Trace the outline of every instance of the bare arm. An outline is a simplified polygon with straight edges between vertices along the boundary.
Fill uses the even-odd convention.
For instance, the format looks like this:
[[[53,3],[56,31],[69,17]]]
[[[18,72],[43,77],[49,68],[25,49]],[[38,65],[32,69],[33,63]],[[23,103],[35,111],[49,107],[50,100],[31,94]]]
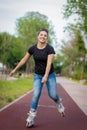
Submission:
[[[21,60],[15,68],[10,72],[9,76],[12,76],[15,72],[16,74],[16,71],[24,65],[30,57],[31,55],[28,53],[26,53],[26,54]]]
[[[48,54],[47,64],[45,74],[42,79],[42,81],[44,84],[47,80],[51,67],[52,61],[53,63],[54,54],[50,54],[49,56]]]

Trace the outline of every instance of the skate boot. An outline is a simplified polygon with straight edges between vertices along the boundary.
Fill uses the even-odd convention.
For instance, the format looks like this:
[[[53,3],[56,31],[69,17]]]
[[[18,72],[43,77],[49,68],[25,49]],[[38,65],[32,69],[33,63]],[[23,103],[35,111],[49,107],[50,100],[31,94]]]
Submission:
[[[62,103],[62,102],[61,98],[57,103],[57,108],[62,117],[66,116],[65,115],[64,109],[65,111],[65,109]]]
[[[36,116],[36,111],[30,110],[28,114],[28,118],[26,119],[27,123],[26,122],[26,127],[33,127],[34,125],[34,120]]]

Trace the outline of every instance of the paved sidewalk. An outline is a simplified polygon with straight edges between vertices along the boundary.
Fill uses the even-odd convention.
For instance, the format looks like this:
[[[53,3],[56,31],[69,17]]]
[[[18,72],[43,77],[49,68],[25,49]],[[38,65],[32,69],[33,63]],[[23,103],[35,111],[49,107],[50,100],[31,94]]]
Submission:
[[[62,77],[57,77],[57,81],[60,85],[61,83],[61,85],[67,92],[79,107],[85,114],[87,117],[87,86],[85,86],[80,83],[78,83],[69,79]]]

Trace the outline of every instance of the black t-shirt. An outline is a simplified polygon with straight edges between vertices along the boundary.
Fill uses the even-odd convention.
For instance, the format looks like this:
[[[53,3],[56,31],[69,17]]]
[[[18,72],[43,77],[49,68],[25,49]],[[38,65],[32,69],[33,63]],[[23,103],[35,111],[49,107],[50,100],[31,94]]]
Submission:
[[[38,74],[44,75],[45,73],[47,62],[47,58],[49,54],[55,54],[54,48],[50,45],[48,43],[45,48],[41,49],[39,49],[37,48],[37,44],[36,44],[32,46],[28,49],[28,52],[31,56],[32,54],[35,62],[35,73]],[[54,70],[53,64],[52,62],[50,72],[49,71],[50,74],[55,71]]]

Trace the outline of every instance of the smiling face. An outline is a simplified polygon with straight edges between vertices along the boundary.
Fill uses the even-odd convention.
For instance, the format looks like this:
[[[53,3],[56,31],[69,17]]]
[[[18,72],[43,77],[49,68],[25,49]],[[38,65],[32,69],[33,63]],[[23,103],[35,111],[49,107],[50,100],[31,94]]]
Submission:
[[[38,35],[38,42],[43,44],[46,43],[48,36],[47,32],[45,31],[40,31]]]

